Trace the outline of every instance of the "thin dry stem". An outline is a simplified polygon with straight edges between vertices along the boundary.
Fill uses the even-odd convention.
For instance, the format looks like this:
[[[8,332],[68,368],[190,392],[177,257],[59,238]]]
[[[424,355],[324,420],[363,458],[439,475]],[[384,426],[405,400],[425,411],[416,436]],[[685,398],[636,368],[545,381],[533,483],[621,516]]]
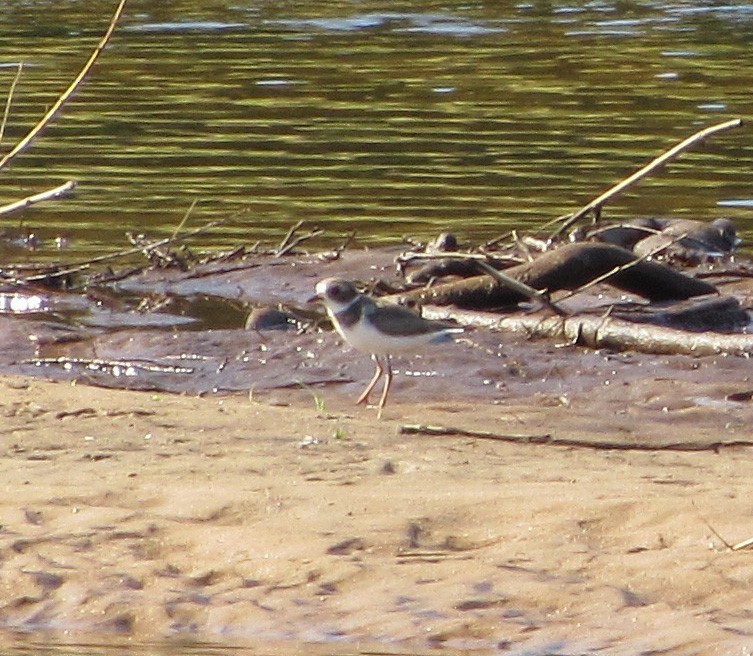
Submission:
[[[198,203],[198,199],[195,199],[188,208],[179,224],[176,227],[172,235],[171,234],[171,239],[176,239],[178,235],[183,228],[187,222],[193,211]]]
[[[668,150],[626,178],[614,185],[576,212],[567,216],[562,224],[552,235],[549,239],[550,242],[554,241],[564,232],[587,214],[592,213],[598,215],[603,205],[610,201],[645,177],[649,176],[655,171],[675,159],[684,152],[713,135],[719,132],[735,127],[739,127],[742,123],[742,119],[733,119],[700,130]]]
[[[278,254],[284,251],[290,242],[293,236],[302,225],[304,221],[300,220],[291,226],[278,247],[277,252]]]
[[[2,120],[0,124],[0,145],[2,143],[7,125],[11,107],[15,92],[16,87],[20,78],[23,68],[23,62],[19,62],[17,68],[16,74],[11,84],[6,102]]]
[[[0,170],[2,170],[36,138],[52,121],[60,110],[80,86],[107,45],[112,35],[125,6],[127,0],[120,0],[106,32],[81,70],[64,92],[60,95],[47,112],[25,137],[20,140],[0,161]]]
[[[275,252],[274,256],[279,258],[287,254],[303,242],[315,237],[320,236],[324,231],[318,227],[306,234],[295,236],[295,234],[299,228],[303,225],[303,221],[299,221],[298,223],[291,227],[278,248]]]

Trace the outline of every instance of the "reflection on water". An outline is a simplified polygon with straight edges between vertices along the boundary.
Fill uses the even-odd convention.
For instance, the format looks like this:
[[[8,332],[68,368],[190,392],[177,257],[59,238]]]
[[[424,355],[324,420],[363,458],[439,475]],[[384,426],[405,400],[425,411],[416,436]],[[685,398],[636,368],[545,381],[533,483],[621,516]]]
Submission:
[[[388,240],[407,234],[425,236],[449,227],[465,239],[496,236],[506,228],[535,225],[580,206],[651,157],[702,126],[750,113],[752,7],[734,1],[718,8],[691,2],[591,2],[467,3],[451,8],[425,0],[402,3],[400,13],[384,12],[380,2],[226,4],[205,0],[166,3],[132,0],[116,36],[83,89],[46,134],[3,175],[3,203],[73,179],[81,181],[76,197],[25,211],[22,219],[48,239],[63,233],[72,238],[72,249],[121,248],[125,229],[170,233],[193,200],[199,200],[196,222],[247,210],[243,217],[209,237],[209,243],[226,246],[279,234],[296,220],[307,220],[340,235],[356,227],[364,239]],[[4,149],[31,126],[79,69],[105,27],[116,2],[5,0],[0,8],[0,89],[8,89],[19,61],[26,66],[13,101]],[[729,202],[750,199],[751,139],[740,129],[683,158],[662,175],[645,182],[610,209],[610,217],[650,214],[703,217],[731,216],[744,230],[749,211]]]

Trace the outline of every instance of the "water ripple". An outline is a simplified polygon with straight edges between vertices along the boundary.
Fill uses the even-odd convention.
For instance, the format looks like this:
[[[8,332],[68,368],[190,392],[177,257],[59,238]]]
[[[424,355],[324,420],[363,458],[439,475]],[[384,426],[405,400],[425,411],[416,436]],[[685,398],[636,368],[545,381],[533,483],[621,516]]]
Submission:
[[[198,198],[197,221],[216,219],[247,209],[251,219],[212,234],[212,246],[228,247],[245,238],[279,240],[279,233],[302,218],[335,233],[357,228],[367,241],[395,241],[406,232],[422,238],[450,228],[467,240],[494,237],[503,229],[533,227],[583,204],[699,127],[730,117],[753,114],[753,57],[745,18],[752,6],[727,4],[711,10],[688,12],[696,3],[470,3],[450,13],[426,1],[411,0],[400,13],[379,11],[374,0],[364,0],[356,14],[352,3],[339,0],[320,6],[273,2],[249,8],[207,0],[192,0],[190,13],[167,2],[126,18],[89,79],[60,117],[4,174],[3,196],[8,202],[73,178],[79,182],[75,196],[29,209],[22,218],[49,242],[59,234],[70,236],[71,251],[121,247],[125,229],[170,235],[188,206]],[[20,60],[25,64],[6,130],[5,148],[33,125],[81,66],[108,18],[88,11],[83,0],[71,2],[64,22],[22,0],[0,2],[0,88],[8,89]],[[618,199],[606,212],[609,218],[630,218],[641,214],[715,218],[721,200],[749,197],[753,147],[745,131],[734,131],[716,138]],[[732,206],[726,209],[745,235],[750,210]]]
[[[397,13],[371,13],[345,17],[267,20],[264,24],[299,31],[324,31],[345,32],[369,30],[388,30],[398,32],[422,32],[430,34],[466,37],[490,34],[506,31],[504,28],[475,23],[467,19],[441,14]]]

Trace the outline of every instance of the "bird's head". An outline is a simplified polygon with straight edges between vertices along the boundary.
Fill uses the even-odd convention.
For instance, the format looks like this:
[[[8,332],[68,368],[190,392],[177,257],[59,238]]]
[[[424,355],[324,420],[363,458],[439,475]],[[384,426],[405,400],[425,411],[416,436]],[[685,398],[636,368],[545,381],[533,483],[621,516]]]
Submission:
[[[358,295],[355,285],[351,282],[343,279],[335,278],[329,278],[318,282],[315,289],[316,293],[314,299],[322,301],[326,306],[335,312],[337,312],[349,306]]]

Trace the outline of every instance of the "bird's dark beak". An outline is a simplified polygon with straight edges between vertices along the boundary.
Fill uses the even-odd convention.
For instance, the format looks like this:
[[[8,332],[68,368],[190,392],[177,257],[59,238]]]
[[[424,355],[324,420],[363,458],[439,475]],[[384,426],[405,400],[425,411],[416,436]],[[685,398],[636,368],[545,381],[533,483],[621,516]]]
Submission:
[[[321,295],[317,294],[315,294],[306,300],[306,303],[309,304],[318,303],[322,301],[323,300]]]

